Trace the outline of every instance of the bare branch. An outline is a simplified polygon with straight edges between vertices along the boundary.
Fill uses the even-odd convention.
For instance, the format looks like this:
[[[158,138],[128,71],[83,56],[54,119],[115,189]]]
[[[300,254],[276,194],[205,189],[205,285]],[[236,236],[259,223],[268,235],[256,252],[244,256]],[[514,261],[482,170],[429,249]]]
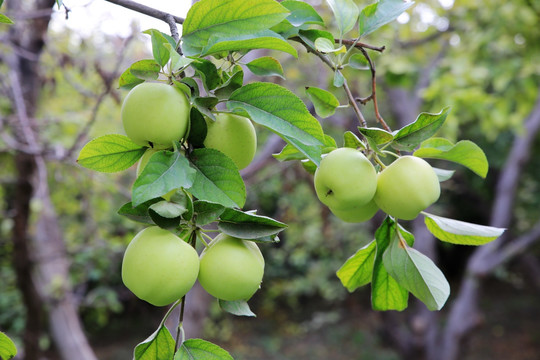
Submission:
[[[146,6],[130,0],[105,0],[105,1],[127,8],[136,12],[150,16],[163,21],[169,24],[169,20],[170,18],[174,19],[174,23],[183,24],[184,20],[183,18],[161,11],[151,7]]]
[[[360,49],[368,49],[376,51],[382,53],[386,48],[384,45],[379,47],[372,45],[356,41],[356,40],[343,39],[342,38],[341,43],[349,46],[353,46]],[[339,43],[341,41],[338,39],[334,39],[335,43]]]

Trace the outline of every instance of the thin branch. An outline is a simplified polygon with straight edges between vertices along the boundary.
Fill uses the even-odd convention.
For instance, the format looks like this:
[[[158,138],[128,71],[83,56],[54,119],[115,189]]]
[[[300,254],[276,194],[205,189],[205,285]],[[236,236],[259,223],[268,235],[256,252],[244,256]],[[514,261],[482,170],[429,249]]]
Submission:
[[[183,24],[184,20],[183,18],[161,11],[151,7],[146,6],[130,0],[104,0],[106,1],[129,9],[155,18],[163,21],[169,23],[168,19],[173,18],[175,23]]]
[[[353,46],[360,49],[368,49],[376,51],[382,53],[386,48],[384,45],[380,47],[364,43],[356,41],[356,40],[343,39],[342,38],[341,43],[346,45],[349,46]],[[341,41],[338,39],[334,39],[335,43],[339,43]]]
[[[367,122],[362,113],[355,100],[354,96],[351,91],[345,78],[344,77],[344,82],[343,87],[346,93],[350,103],[359,119],[362,127],[367,127]]]
[[[176,44],[179,44],[180,42],[180,37],[176,23],[174,18],[172,15],[168,14],[165,21],[166,21],[170,28],[171,34]]]
[[[423,38],[405,41],[397,41],[398,46],[402,48],[408,48],[420,46],[429,43],[447,33],[452,32],[456,29],[450,25],[446,30],[442,31],[437,31],[437,32],[427,36]]]

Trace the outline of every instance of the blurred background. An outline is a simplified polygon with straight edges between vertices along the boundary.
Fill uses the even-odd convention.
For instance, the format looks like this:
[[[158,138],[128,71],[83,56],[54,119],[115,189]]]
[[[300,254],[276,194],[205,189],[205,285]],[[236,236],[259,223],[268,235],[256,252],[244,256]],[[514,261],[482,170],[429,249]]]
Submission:
[[[440,134],[454,140],[471,139],[483,148],[491,165],[485,181],[464,168],[436,162],[441,167],[457,171],[451,180],[442,183],[442,196],[430,212],[464,221],[509,228],[500,242],[480,249],[439,243],[426,232],[422,219],[404,224],[417,238],[415,247],[437,262],[451,284],[452,294],[443,310],[433,314],[411,296],[407,311],[382,313],[371,310],[369,285],[349,294],[334,274],[347,258],[372,239],[381,217],[364,224],[345,224],[334,217],[315,197],[311,176],[297,163],[280,163],[271,157],[284,143],[260,126],[258,157],[242,174],[248,186],[247,208],[288,223],[279,244],[261,246],[267,262],[263,287],[249,302],[258,318],[236,318],[220,310],[216,302],[197,287],[188,295],[187,336],[208,338],[228,350],[237,359],[482,359],[533,360],[540,359],[540,141],[536,141],[540,125],[540,0],[420,0],[404,15],[364,39],[366,43],[387,48],[383,53],[370,53],[376,65],[379,103],[381,114],[394,130],[414,120],[420,112],[438,112],[447,105],[453,108]],[[14,339],[23,359],[130,359],[134,346],[152,334],[167,309],[153,307],[137,299],[121,284],[120,267],[125,246],[143,226],[115,214],[118,208],[129,200],[135,169],[116,174],[99,174],[77,166],[75,160],[81,147],[93,137],[109,133],[121,133],[120,106],[126,91],[117,89],[117,77],[134,61],[151,57],[149,37],[140,33],[150,27],[169,32],[167,24],[101,0],[66,1],[59,9],[52,0],[5,0],[0,11],[15,21],[14,25],[0,24],[0,329]],[[293,91],[310,105],[303,87],[315,86],[331,90],[344,105],[347,101],[343,91],[332,86],[332,76],[318,59],[299,48],[299,59],[272,52],[283,64],[286,80],[278,78],[248,79],[277,82]],[[345,108],[321,122],[326,132],[342,144],[341,133],[357,127],[353,112]],[[345,73],[357,97],[371,93],[371,73],[357,70]],[[187,1],[145,1],[147,5],[184,17],[191,3]],[[306,1],[316,7],[330,27],[332,14],[324,1]],[[362,109],[371,126],[377,126],[371,102]],[[362,7],[370,2],[356,1]]]

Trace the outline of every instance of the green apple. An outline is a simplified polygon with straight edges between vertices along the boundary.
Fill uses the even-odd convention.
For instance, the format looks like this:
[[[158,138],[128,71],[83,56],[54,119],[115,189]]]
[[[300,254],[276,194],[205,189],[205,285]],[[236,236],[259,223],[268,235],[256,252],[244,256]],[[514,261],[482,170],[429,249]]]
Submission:
[[[201,285],[207,292],[216,298],[229,301],[240,300],[248,300],[259,288],[263,277],[264,269],[264,259],[258,247],[254,242],[240,239],[224,234],[219,234],[200,255],[200,268],[198,278]]]
[[[125,285],[129,289],[138,297],[156,306],[165,306],[183,297],[192,287],[197,279],[199,268],[199,257],[194,248],[177,236],[166,230],[153,226],[140,231],[129,244],[124,255],[122,265],[122,279]]]
[[[141,146],[149,146],[158,149],[164,149],[171,148],[174,141],[178,141],[185,135],[188,128],[190,112],[190,105],[186,96],[178,88],[161,83],[145,82],[134,87],[125,98],[122,106],[121,115],[125,132],[133,142]]]
[[[351,223],[357,223],[366,221],[372,218],[379,209],[379,208],[373,199],[365,205],[357,205],[350,208],[330,208],[331,212],[337,217],[343,221]]]
[[[216,121],[209,119],[206,120],[207,126],[207,134],[203,143],[205,147],[215,149],[223,153],[233,160],[239,170],[248,166],[254,158],[257,146],[257,140],[255,128],[249,119],[239,115],[228,113],[218,113],[216,116]]]
[[[314,179],[314,184],[317,195],[320,201],[332,209],[350,209],[360,206],[365,205],[371,201],[375,193],[377,184],[377,175],[375,169],[371,163],[361,152],[351,148],[339,148],[331,152],[321,160],[320,165],[315,172]]]
[[[150,160],[153,155],[160,150],[153,148],[148,148],[140,159],[138,164],[136,174],[138,178]],[[162,198],[168,201],[170,201],[171,198],[175,193],[177,189],[174,189],[169,192],[163,195]]]
[[[411,220],[417,217],[420,212],[425,209],[438,200],[440,193],[440,186],[438,178],[432,167],[424,160],[420,158],[412,156],[402,156],[395,161],[379,173],[377,181],[377,190],[374,199],[377,205],[386,213],[398,219]]]

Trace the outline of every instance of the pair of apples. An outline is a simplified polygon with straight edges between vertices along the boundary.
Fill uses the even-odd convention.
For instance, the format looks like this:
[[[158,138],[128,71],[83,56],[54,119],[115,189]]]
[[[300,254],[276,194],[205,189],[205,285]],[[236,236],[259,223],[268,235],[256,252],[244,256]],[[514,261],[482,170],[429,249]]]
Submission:
[[[174,234],[158,227],[154,226],[143,229],[135,236],[126,249],[122,264],[122,279],[125,285],[139,298],[146,301],[155,306],[165,306],[183,297],[193,286],[198,278],[202,287],[211,295],[219,299],[231,301],[240,300],[248,300],[259,288],[264,274],[264,259],[260,250],[254,242],[232,237],[222,233],[215,238],[202,252],[200,257],[192,246]]]
[[[366,221],[373,217],[379,208],[388,214],[398,219],[411,220],[417,217],[420,212],[438,200],[440,193],[440,186],[438,178],[432,167],[423,159],[412,156],[404,156],[400,157],[378,174],[370,161],[360,151],[350,148],[339,148],[331,152],[323,158],[314,176],[314,185],[318,198],[323,204],[327,205],[334,215],[346,222],[361,222]]]
[[[189,127],[191,106],[185,94],[175,87],[162,83],[145,82],[134,87],[128,94],[124,100],[121,112],[122,121],[126,134],[134,143],[156,150],[171,149],[174,141],[179,141],[185,137]],[[205,118],[207,127],[207,133],[203,143],[205,147],[218,150],[231,158],[239,170],[247,167],[254,157],[256,150],[257,142],[256,133],[253,125],[248,118],[230,113],[217,113],[215,121]]]

